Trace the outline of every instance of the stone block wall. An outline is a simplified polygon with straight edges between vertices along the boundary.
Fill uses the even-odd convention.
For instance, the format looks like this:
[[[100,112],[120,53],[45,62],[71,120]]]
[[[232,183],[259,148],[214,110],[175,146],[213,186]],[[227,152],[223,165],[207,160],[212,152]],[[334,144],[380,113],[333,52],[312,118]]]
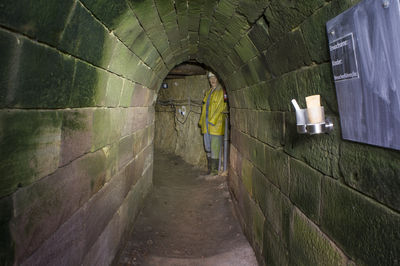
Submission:
[[[132,227],[144,199],[152,187],[154,125],[155,115],[154,104],[161,77],[168,72],[165,62],[139,22],[131,7],[126,2],[109,6],[98,5],[100,1],[43,1],[35,2],[20,0],[16,1],[2,1],[0,7],[0,140],[0,265],[109,265]]]
[[[318,0],[296,1],[262,0],[110,0],[75,0],[53,1],[4,0],[0,4],[0,262],[5,265],[17,264],[28,265],[65,264],[106,265],[110,263],[140,207],[142,199],[151,187],[155,100],[161,82],[172,67],[186,60],[196,60],[216,71],[228,90],[231,124],[231,147],[229,183],[242,225],[258,256],[260,264],[275,265],[398,265],[400,260],[400,152],[342,140],[340,134],[340,120],[329,58],[325,23],[360,0]],[[333,118],[335,129],[331,135],[305,136],[296,134],[294,113],[289,101],[295,97],[304,106],[304,96],[320,93],[327,115]]]
[[[398,194],[400,190],[400,152],[342,140],[337,103],[329,59],[325,22],[353,5],[358,1],[268,1],[262,15],[257,16],[254,24],[245,35],[240,38],[227,55],[233,63],[216,64],[215,68],[228,68],[224,80],[229,90],[232,133],[229,182],[241,223],[259,258],[262,265],[398,265],[400,261],[400,207]],[[314,94],[320,94],[327,116],[333,118],[335,129],[330,135],[300,135],[296,133],[295,115],[290,100],[294,98],[300,100],[300,105],[305,106],[305,97]],[[221,39],[229,34],[227,29]],[[234,62],[238,56],[238,63]]]
[[[174,153],[182,157],[187,162],[198,167],[206,168],[207,164],[206,160],[206,156],[203,145],[203,137],[201,134],[201,130],[198,124],[201,112],[201,107],[205,92],[209,87],[208,78],[204,75],[196,75],[194,76],[187,76],[180,79],[167,79],[168,89],[160,89],[156,106],[155,139],[155,149],[165,152]],[[181,115],[178,110],[185,107],[186,111],[186,115]]]

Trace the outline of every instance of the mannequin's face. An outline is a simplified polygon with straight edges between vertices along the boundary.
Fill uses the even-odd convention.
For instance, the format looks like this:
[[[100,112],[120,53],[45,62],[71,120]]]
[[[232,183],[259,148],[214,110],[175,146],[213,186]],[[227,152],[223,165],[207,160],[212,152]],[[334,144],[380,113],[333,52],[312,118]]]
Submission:
[[[213,88],[217,87],[219,83],[217,78],[214,76],[212,77],[210,77],[209,80],[211,87]]]

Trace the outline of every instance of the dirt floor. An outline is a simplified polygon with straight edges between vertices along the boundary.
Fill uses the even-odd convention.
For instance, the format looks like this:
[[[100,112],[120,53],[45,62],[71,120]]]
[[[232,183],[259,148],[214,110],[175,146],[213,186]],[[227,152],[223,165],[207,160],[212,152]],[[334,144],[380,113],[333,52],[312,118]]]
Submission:
[[[209,178],[202,176],[203,172],[186,163],[177,156],[159,152],[155,152],[154,171],[154,190],[147,200],[144,208],[137,220],[132,237],[127,242],[118,260],[119,265],[178,265],[257,265],[254,253],[242,232],[238,223],[233,214],[233,209],[226,182],[225,177]]]

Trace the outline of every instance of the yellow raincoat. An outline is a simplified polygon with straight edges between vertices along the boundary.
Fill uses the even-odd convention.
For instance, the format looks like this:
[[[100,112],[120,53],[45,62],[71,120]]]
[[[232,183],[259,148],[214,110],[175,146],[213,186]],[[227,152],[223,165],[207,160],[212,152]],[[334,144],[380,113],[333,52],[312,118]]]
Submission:
[[[210,100],[209,106],[208,121],[209,122],[208,127],[208,133],[212,135],[224,135],[225,125],[225,116],[222,112],[227,111],[227,105],[224,101],[224,92],[220,85],[218,86],[211,95]],[[211,87],[207,92],[203,100],[202,110],[199,122],[199,126],[201,127],[202,134],[207,133],[206,120],[206,108],[208,96],[213,91]]]

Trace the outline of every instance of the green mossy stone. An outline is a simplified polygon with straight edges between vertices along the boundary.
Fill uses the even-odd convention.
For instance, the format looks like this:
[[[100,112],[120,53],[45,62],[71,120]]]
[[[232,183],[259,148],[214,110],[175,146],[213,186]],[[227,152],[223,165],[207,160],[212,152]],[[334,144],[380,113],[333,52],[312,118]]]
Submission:
[[[290,198],[294,204],[300,208],[307,217],[311,219],[314,223],[318,224],[320,215],[321,189],[321,181],[323,177],[322,174],[303,163],[293,159],[290,159]]]
[[[104,185],[106,181],[106,154],[103,149],[84,157],[78,164],[79,171],[85,174],[90,180],[90,196],[92,196],[98,192]]]
[[[242,168],[241,179],[246,189],[248,194],[252,196],[253,192],[252,191],[252,174],[254,166],[253,165],[251,162],[245,159],[243,159],[242,164]]]
[[[265,218],[262,211],[261,210],[256,204],[253,204],[253,210],[252,214],[253,218],[252,217],[253,223],[252,228],[253,234],[253,238],[255,243],[256,249],[260,251],[259,253],[261,253],[263,249],[263,245],[264,229]]]
[[[133,12],[129,10],[123,15],[114,30],[115,35],[117,35],[120,40],[129,47],[133,48],[132,46],[137,40],[137,39],[143,32],[144,31],[142,27],[139,23]]]
[[[269,5],[271,1],[269,0],[257,0],[253,1],[243,0],[239,0],[239,4],[237,10],[237,12],[244,15],[250,23],[254,23],[258,17],[259,18],[262,15],[265,8]]]
[[[20,63],[12,70],[16,71],[9,77],[8,84],[8,89],[6,101],[8,106],[30,108],[61,108],[67,106],[70,98],[74,68],[74,60],[55,51],[49,48],[35,44],[28,40],[22,40],[21,50],[17,51],[17,58],[13,59]]]
[[[259,18],[252,28],[249,33],[249,37],[250,39],[253,43],[260,53],[264,51],[269,47],[271,46],[271,40],[269,34],[268,26],[264,18]]]
[[[109,142],[111,131],[110,122],[111,124],[110,111],[107,109],[96,109],[93,114],[93,122],[92,129],[93,127],[92,146],[91,151],[95,151],[107,145]]]
[[[2,111],[0,114],[0,150],[2,151],[0,157],[0,172],[2,177],[0,180],[0,197],[8,195],[15,191],[18,187],[25,186],[56,170],[59,163],[59,159],[62,117],[60,113],[55,111]]]
[[[282,221],[281,230],[281,240],[284,245],[287,249],[290,245],[290,233],[291,227],[290,223],[292,215],[294,209],[294,205],[293,204],[287,196],[282,195],[281,200]]]
[[[6,266],[13,265],[14,260],[15,246],[11,235],[9,223],[13,216],[13,202],[11,197],[7,197],[0,200],[0,214],[1,212],[0,219],[0,260],[2,264]]]
[[[204,40],[206,37],[207,39],[208,34],[210,29],[211,21],[210,19],[206,17],[204,18],[202,17],[199,23],[199,36],[200,40]],[[203,39],[201,38],[205,38]]]
[[[268,86],[268,83],[260,83],[259,85],[255,85],[252,90],[252,93],[255,100],[255,105],[257,109],[265,110],[269,110],[271,109],[269,104],[268,97],[268,93],[266,93],[272,89]]]
[[[269,67],[263,56],[258,56],[249,61],[248,66],[249,66],[250,74],[253,80],[257,81],[257,85],[261,82],[269,80],[271,77]]]
[[[332,10],[331,3],[316,11],[311,17],[307,18],[301,26],[301,30],[303,34],[306,44],[308,50],[312,60],[317,63],[327,62],[330,58],[326,28],[326,22],[334,17]]]
[[[291,224],[290,247],[290,265],[346,265],[347,259],[338,248],[313,224],[296,209],[293,213]]]
[[[363,195],[343,185],[329,177],[324,177],[322,185],[322,195],[321,222],[323,230],[340,246],[344,249],[349,256],[358,264],[373,265],[395,265],[399,263],[400,245],[400,215]]]
[[[266,143],[274,147],[279,147],[284,145],[284,126],[285,124],[284,113],[280,112],[266,112],[258,112],[257,122],[258,126],[257,138],[261,141]]]
[[[98,106],[105,106],[106,100],[106,96],[108,80],[112,74],[111,74],[108,72],[101,69],[96,69],[97,73],[97,83],[95,91],[95,105]]]
[[[15,57],[19,55],[22,47],[21,42],[17,37],[12,34],[7,32],[0,29],[0,59],[1,57],[3,62],[0,66],[0,107],[2,108],[6,106],[8,98],[12,95],[13,87],[17,86],[16,81],[12,81],[13,77],[13,73],[17,73],[16,68],[19,66],[15,64]]]
[[[92,12],[96,15],[96,17],[100,19],[102,23],[103,23],[111,30],[113,30],[120,26],[121,20],[125,16],[129,9],[129,7],[125,1],[120,1],[98,0],[82,0],[81,2]]]
[[[119,105],[119,103],[123,86],[123,79],[118,76],[114,75],[110,75],[107,85],[106,102],[106,106],[111,107],[115,107]]]
[[[277,187],[267,180],[265,188],[265,209],[263,210],[266,218],[267,223],[273,228],[273,230],[279,233],[282,231],[282,195]]]
[[[218,12],[228,17],[232,16],[233,13],[238,4],[239,1],[237,0],[221,0],[220,2],[219,0],[218,6],[216,12]]]
[[[362,192],[387,205],[400,212],[400,199],[399,195],[400,187],[400,156],[399,152],[382,148],[374,147],[345,141],[340,144],[340,155],[339,159],[340,175],[344,177],[346,184]]]
[[[130,46],[129,46],[132,51],[139,57],[149,65],[149,66],[154,67],[155,60],[150,60],[150,54],[155,52],[157,51],[144,31],[141,31]]]
[[[110,123],[109,125],[111,129],[110,130],[110,136],[109,143],[114,143],[118,142],[121,136],[121,133],[124,123],[125,125],[126,113],[124,109],[118,108],[112,108],[110,111]]]
[[[112,59],[108,68],[111,71],[130,78],[135,71],[139,64],[140,60],[140,59],[120,42],[118,42],[113,54]]]
[[[269,68],[274,76],[279,76],[286,73],[311,64],[311,59],[307,50],[305,42],[301,33],[299,30],[295,30],[288,33],[284,35],[282,39],[274,45],[269,48],[265,54],[266,56],[266,60],[269,64]]]
[[[85,63],[81,61],[77,60],[75,67],[75,71],[73,87],[70,101],[68,107],[90,107],[95,105],[96,96],[96,92],[97,86],[99,82],[98,77],[98,70],[92,66]]]
[[[250,135],[252,138],[256,138],[257,133],[258,131],[259,125],[257,120],[257,116],[258,112],[255,110],[251,109],[249,110],[245,110],[243,111],[246,118],[246,120],[245,120],[247,124],[246,127],[248,130],[246,133]],[[260,144],[262,144],[261,141]]]
[[[264,260],[266,265],[277,266],[285,265],[289,265],[289,252],[287,248],[282,242],[282,240],[277,232],[276,233],[269,223],[265,223],[264,232],[263,255]]]
[[[266,195],[267,191],[266,189],[268,180],[267,179],[261,172],[261,171],[256,168],[253,168],[253,174],[252,172],[253,180],[252,185],[253,197],[255,201],[259,206],[263,213],[265,214],[266,204]]]
[[[160,16],[163,17],[173,12],[175,13],[174,5],[173,1],[169,0],[155,0],[155,3]]]
[[[28,0],[20,0],[18,1],[2,1],[0,8],[0,24],[15,30],[33,38],[52,45],[56,45],[64,28],[68,15],[70,12],[73,5],[74,1],[70,0],[59,2],[48,0],[42,0],[33,2]]]
[[[119,141],[118,155],[119,161],[119,169],[121,169],[126,166],[127,163],[132,160],[134,156],[133,151],[133,136],[131,135],[128,136],[123,138]]]
[[[262,171],[271,183],[280,188],[283,194],[289,195],[289,187],[290,181],[289,183],[290,178],[289,173],[289,156],[280,149],[276,149],[272,148],[265,144],[265,162],[264,167]]]
[[[254,68],[254,64],[252,62],[251,66],[248,62],[240,68],[240,70],[244,76],[245,82],[246,82],[246,86],[254,86],[255,84],[259,84],[260,82],[259,78]]]
[[[101,66],[103,63],[103,50],[108,42],[112,40],[105,40],[111,37],[110,36],[104,27],[98,22],[95,19],[80,3],[77,3],[70,21],[63,32],[58,48],[69,53],[85,60],[95,65]]]
[[[293,112],[294,110],[291,104],[291,99],[297,99],[301,100],[298,94],[298,86],[297,82],[296,71],[291,73],[287,74],[274,79],[269,80],[267,83],[268,91],[267,89],[268,100],[271,110],[278,111],[288,111]]]
[[[129,0],[127,1],[134,12],[139,19],[141,23],[145,28],[149,28],[153,27],[157,24],[159,23],[159,18],[155,5],[154,1],[146,1],[142,0],[138,1],[134,0]]]
[[[105,151],[106,159],[105,166],[106,176],[105,178],[106,182],[110,181],[112,177],[113,177],[117,174],[118,170],[119,156],[118,157],[119,151],[119,146],[118,144],[115,144],[108,146],[105,148],[103,148],[103,151]]]
[[[250,138],[249,143],[250,154],[250,158],[254,165],[258,167],[260,169],[262,169],[265,163],[265,161],[264,144],[252,138]]]
[[[269,23],[271,36],[274,40],[279,39],[282,34],[290,31],[295,28],[308,17],[319,8],[325,4],[325,0],[312,0],[308,1],[301,2],[295,1],[271,1],[271,3],[266,10],[264,14]],[[291,47],[296,47],[295,45]]]
[[[132,102],[132,98],[135,87],[134,83],[128,82],[130,81],[125,80],[123,87],[123,89],[120,101],[120,106],[123,107],[130,107]]]

